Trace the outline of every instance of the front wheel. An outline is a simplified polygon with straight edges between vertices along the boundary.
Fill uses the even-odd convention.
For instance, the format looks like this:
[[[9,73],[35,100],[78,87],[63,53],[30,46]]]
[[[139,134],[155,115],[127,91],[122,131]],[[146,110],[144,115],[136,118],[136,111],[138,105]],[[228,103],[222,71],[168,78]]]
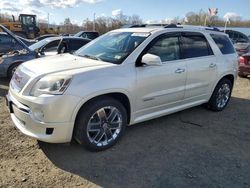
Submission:
[[[124,132],[127,124],[127,114],[126,110],[122,104],[118,101],[112,98],[108,97],[101,97],[86,104],[80,111],[77,117],[74,132],[74,137],[78,143],[82,144],[88,149],[92,151],[101,151],[109,148],[113,146],[120,138]]]
[[[20,64],[21,63],[15,63],[17,64],[12,64],[14,65],[10,66],[7,72],[7,75],[9,79],[11,79],[15,72],[17,68]]]
[[[228,79],[224,78],[219,82],[215,88],[215,89],[209,102],[208,105],[209,106],[211,110],[216,111],[222,111],[227,105],[231,97],[232,89],[232,82]]]

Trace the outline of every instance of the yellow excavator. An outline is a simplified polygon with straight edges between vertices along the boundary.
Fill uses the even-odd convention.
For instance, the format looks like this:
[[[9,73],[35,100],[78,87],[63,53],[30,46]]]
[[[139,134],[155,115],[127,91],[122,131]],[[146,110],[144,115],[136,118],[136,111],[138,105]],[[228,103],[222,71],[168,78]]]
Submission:
[[[11,31],[17,35],[22,37],[24,38],[33,39],[41,35],[48,34],[59,34],[59,31],[52,29],[54,28],[43,27],[39,28],[37,25],[36,19],[36,15],[26,14],[20,14],[17,21],[13,15],[12,18],[13,19],[0,19],[0,24],[1,24]]]

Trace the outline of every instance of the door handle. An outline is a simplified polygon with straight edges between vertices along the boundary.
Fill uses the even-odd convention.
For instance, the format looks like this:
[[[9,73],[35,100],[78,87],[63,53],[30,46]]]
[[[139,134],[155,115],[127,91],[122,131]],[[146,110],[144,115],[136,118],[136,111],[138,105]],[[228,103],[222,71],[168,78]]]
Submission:
[[[212,63],[208,66],[211,68],[217,67],[216,66],[216,64],[214,63]]]
[[[174,72],[179,74],[185,72],[185,69],[178,68],[178,69]]]

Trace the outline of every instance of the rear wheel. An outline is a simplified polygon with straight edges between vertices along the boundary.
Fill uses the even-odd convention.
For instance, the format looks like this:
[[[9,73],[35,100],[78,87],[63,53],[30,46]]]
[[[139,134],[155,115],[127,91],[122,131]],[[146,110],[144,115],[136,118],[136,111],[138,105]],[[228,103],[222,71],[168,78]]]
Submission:
[[[77,116],[74,133],[74,137],[78,143],[82,144],[88,149],[92,151],[99,151],[107,149],[113,146],[120,138],[124,132],[127,124],[127,114],[125,109],[123,105],[118,101],[112,98],[108,97],[102,97],[94,100],[89,103],[82,108]]]
[[[231,97],[232,89],[232,82],[228,79],[225,78],[221,80],[217,85],[208,104],[209,108],[214,111],[222,111],[227,105]]]

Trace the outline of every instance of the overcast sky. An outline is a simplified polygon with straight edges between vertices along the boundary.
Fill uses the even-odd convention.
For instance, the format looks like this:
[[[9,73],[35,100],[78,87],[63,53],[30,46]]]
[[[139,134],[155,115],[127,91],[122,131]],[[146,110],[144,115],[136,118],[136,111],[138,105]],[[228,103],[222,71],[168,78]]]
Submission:
[[[204,1],[198,0],[173,0],[169,1],[159,0],[153,0],[149,1],[143,0],[0,0],[0,12],[5,14],[5,12],[16,15],[20,13],[32,13],[37,15],[41,19],[47,19],[48,12],[50,15],[50,23],[56,22],[57,23],[63,22],[66,17],[68,17],[75,23],[81,23],[84,19],[88,18],[92,20],[95,12],[97,17],[100,16],[115,16],[120,14],[131,15],[136,14],[140,16],[145,22],[149,20],[161,20],[170,19],[177,17],[184,18],[186,13],[192,11],[197,12],[201,9],[206,11],[210,8],[219,8],[219,16],[223,17],[227,13],[232,13],[240,16],[244,19],[250,19],[250,0],[208,0]]]

